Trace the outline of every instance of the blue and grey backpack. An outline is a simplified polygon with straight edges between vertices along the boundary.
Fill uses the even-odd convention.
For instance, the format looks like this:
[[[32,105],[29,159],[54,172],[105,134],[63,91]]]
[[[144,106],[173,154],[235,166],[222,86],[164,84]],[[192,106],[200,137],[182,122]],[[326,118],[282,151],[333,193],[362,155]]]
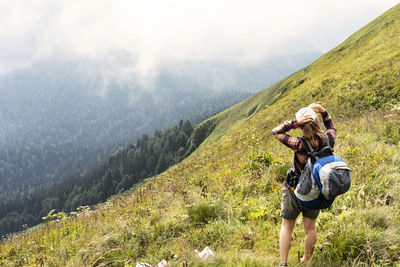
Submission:
[[[303,206],[309,209],[322,209],[329,208],[332,204],[336,196],[340,195],[348,191],[350,187],[352,178],[352,172],[343,159],[333,153],[333,150],[330,144],[328,136],[326,136],[326,146],[319,151],[314,151],[314,150],[310,142],[306,139],[300,138],[307,152],[308,159],[303,171],[295,188],[294,192],[298,203]]]

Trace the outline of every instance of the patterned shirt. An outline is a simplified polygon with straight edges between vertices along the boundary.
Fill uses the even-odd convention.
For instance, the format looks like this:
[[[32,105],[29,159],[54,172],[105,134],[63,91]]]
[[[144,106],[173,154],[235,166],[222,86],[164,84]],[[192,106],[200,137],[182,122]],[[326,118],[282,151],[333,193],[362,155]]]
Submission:
[[[299,137],[293,137],[285,133],[290,130],[298,127],[297,121],[298,120],[294,119],[284,123],[276,127],[272,130],[272,134],[281,142],[290,148],[294,151],[294,160],[291,169],[300,175],[306,164],[308,158],[307,156],[307,152],[302,143]],[[325,134],[328,136],[331,147],[333,148],[336,136],[336,130],[333,123],[331,118],[326,109],[325,112],[321,113],[324,125],[326,129]],[[317,148],[314,148],[315,151],[319,151],[321,149],[325,146],[325,140],[320,140],[318,137],[316,140],[317,144]]]

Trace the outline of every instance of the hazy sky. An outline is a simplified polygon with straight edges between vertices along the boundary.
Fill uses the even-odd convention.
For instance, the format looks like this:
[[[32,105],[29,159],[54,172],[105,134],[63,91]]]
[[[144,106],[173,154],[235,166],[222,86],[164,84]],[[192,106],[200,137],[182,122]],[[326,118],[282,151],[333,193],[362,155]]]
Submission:
[[[29,63],[40,58],[55,54],[84,56],[93,58],[104,57],[117,51],[125,51],[138,61],[131,67],[136,71],[145,74],[164,62],[192,60],[232,60],[237,62],[250,63],[265,59],[275,53],[293,53],[315,51],[327,52],[360,28],[399,2],[392,0],[250,0],[245,1],[227,0],[138,0],[0,0],[0,71],[12,69]]]

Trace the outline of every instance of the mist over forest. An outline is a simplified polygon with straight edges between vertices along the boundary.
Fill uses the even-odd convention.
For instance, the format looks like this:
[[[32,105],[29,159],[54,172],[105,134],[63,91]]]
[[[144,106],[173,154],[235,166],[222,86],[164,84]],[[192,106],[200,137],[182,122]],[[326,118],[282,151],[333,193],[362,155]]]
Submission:
[[[134,60],[123,54],[116,54],[110,59],[99,59],[75,58],[71,59],[51,58],[41,60],[27,67],[3,74],[0,79],[0,200],[4,208],[0,210],[0,220],[5,218],[9,221],[8,225],[13,224],[11,219],[20,216],[20,211],[10,207],[10,201],[28,196],[62,182],[73,175],[87,172],[106,160],[111,155],[135,142],[144,135],[152,136],[155,131],[176,125],[181,120],[188,120],[192,123],[196,124],[242,100],[309,63],[320,54],[318,52],[283,56],[282,55],[254,64],[241,64],[224,61],[190,61],[164,64],[153,73],[144,76],[134,72],[129,66]],[[42,212],[31,216],[43,216],[53,207],[44,200],[37,209]],[[10,218],[9,210],[15,210]],[[18,220],[17,231],[22,220]],[[104,201],[104,196],[97,200]]]

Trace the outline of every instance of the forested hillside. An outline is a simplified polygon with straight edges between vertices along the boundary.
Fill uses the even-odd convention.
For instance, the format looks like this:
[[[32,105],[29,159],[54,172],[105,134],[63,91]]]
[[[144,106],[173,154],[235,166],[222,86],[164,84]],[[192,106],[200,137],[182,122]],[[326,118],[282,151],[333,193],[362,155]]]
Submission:
[[[77,173],[66,176],[64,180],[51,184],[43,184],[36,190],[27,192],[22,196],[12,198],[6,202],[0,203],[0,212],[3,216],[0,220],[0,235],[22,230],[23,225],[33,226],[41,222],[43,218],[53,209],[65,212],[75,211],[80,206],[97,204],[104,201],[112,195],[123,192],[146,178],[165,171],[168,167],[179,162],[193,152],[212,131],[216,124],[208,123],[194,128],[190,121],[181,121],[178,126],[160,131],[156,131],[152,137],[145,135],[138,139],[136,144],[132,144],[114,154],[106,161],[94,168],[81,173]]]
[[[314,102],[320,103],[329,110],[337,129],[335,152],[346,160],[353,170],[353,182],[350,191],[336,200],[332,208],[321,213],[317,225],[319,237],[311,262],[316,266],[398,266],[400,258],[400,207],[397,203],[400,198],[400,5],[397,5],[351,36],[344,42],[305,68],[274,85],[206,121],[216,123],[215,128],[200,148],[188,158],[159,175],[148,179],[141,186],[111,198],[104,204],[65,216],[48,216],[48,223],[41,228],[29,229],[17,236],[5,238],[0,248],[0,264],[7,266],[19,265],[122,266],[133,266],[142,261],[155,264],[166,258],[172,266],[273,266],[279,262],[280,201],[284,177],[293,160],[293,152],[271,136],[271,129],[285,120],[292,119],[297,110]],[[297,222],[288,264],[296,265],[303,248],[304,233],[300,217]],[[217,255],[204,262],[194,253],[194,249],[201,250],[208,245]],[[297,137],[301,134],[298,129],[290,133]]]

